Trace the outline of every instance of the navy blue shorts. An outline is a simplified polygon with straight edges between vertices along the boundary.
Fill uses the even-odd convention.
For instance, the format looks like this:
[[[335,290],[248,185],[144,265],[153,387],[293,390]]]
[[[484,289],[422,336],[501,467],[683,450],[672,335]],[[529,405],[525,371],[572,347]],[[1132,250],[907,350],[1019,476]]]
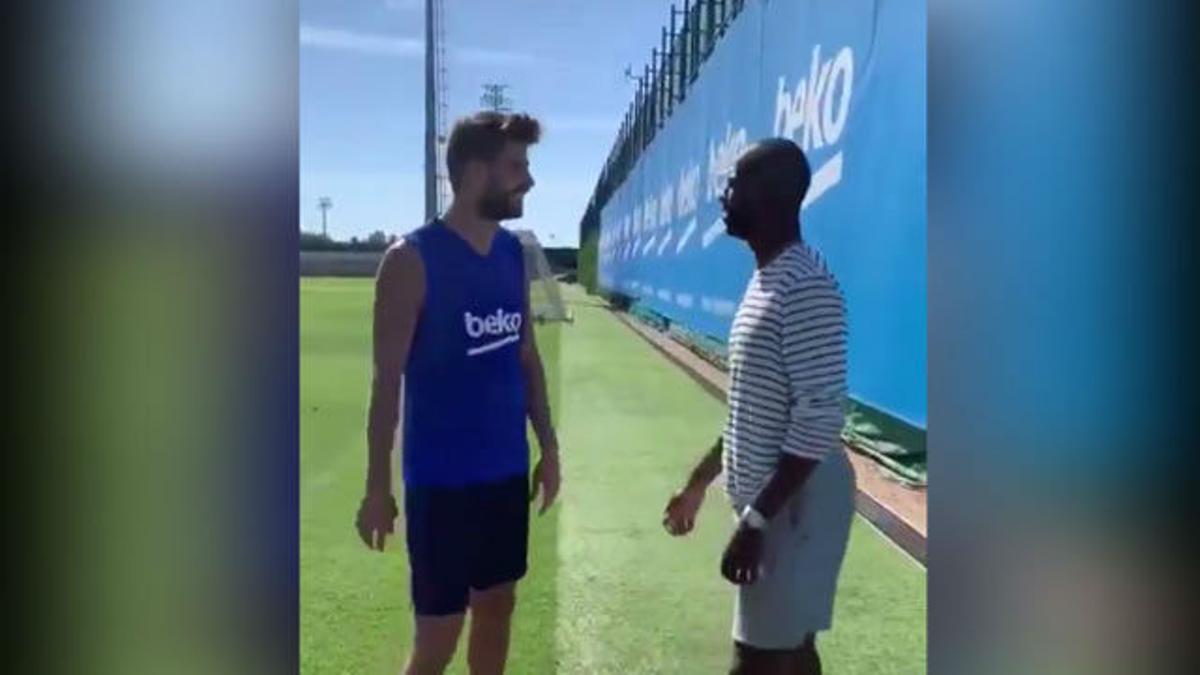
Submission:
[[[440,616],[463,613],[468,605],[470,589],[480,591],[521,579],[526,574],[529,519],[529,483],[525,474],[503,481],[455,488],[411,486],[405,488],[406,535],[410,562],[412,600],[417,616]]]

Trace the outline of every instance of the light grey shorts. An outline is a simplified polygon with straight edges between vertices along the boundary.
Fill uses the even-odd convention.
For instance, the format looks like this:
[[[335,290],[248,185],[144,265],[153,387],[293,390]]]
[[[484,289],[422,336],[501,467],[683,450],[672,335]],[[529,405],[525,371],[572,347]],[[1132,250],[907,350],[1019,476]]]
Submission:
[[[824,460],[811,474],[801,489],[772,520],[765,533],[762,576],[753,584],[738,587],[734,613],[733,638],[739,642],[764,649],[791,649],[801,646],[807,634],[830,629],[838,576],[846,550],[854,509],[854,472],[843,451],[839,449]]]

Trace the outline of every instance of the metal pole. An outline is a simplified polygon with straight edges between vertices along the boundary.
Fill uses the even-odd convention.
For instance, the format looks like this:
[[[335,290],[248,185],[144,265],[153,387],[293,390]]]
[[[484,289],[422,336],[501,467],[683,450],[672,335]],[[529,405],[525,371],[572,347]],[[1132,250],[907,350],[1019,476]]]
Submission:
[[[318,207],[322,214],[322,237],[328,239],[327,228],[327,212],[332,206],[332,200],[327,196],[323,196],[318,199]]]
[[[496,83],[489,83],[483,85],[484,92],[481,96],[481,104],[497,112],[509,112],[511,100],[504,93],[509,85]]]
[[[652,110],[649,105],[653,103],[653,89],[654,83],[650,81],[650,65],[647,64],[642,67],[642,74],[643,82],[646,82],[646,87],[642,92],[642,96],[646,102],[642,103],[642,114],[646,121],[646,131],[642,145],[643,148],[650,144],[650,138],[654,138],[654,119]]]
[[[662,49],[659,50],[662,60],[662,64],[659,70],[659,77],[661,81],[659,88],[659,100],[662,101],[662,109],[666,115],[670,115],[673,111],[674,107],[674,102],[671,97],[671,53],[667,46],[667,30],[665,27],[662,31]]]
[[[428,223],[437,217],[437,118],[436,105],[434,12],[436,0],[426,0],[425,45],[426,49],[425,58],[425,97],[426,109],[425,132],[425,219]]]
[[[653,71],[648,63],[643,66],[643,74],[645,85],[643,95],[644,99],[645,133],[645,145],[648,145],[654,134],[653,86]]]
[[[715,40],[715,10],[716,0],[705,0],[706,17],[704,55],[706,59],[711,53],[713,49]]]
[[[644,131],[644,122],[642,110],[642,106],[643,80],[639,78],[634,103],[634,120],[635,134],[637,138],[637,152],[643,147]]]
[[[662,62],[665,54],[660,51],[656,54],[655,64],[652,67],[654,81],[654,96],[656,112],[656,129],[661,127],[665,124],[666,116],[664,97],[664,88]]]
[[[668,79],[669,93],[672,109],[677,101],[677,89],[675,80],[677,67],[676,66],[677,57],[676,42],[676,10],[672,4],[668,37],[669,52],[668,54],[669,74]]]
[[[689,26],[690,12],[690,0],[685,0],[683,13],[683,21],[680,31],[680,93],[680,100],[684,100],[686,96],[688,81],[687,74],[690,68],[689,46],[690,40]]]

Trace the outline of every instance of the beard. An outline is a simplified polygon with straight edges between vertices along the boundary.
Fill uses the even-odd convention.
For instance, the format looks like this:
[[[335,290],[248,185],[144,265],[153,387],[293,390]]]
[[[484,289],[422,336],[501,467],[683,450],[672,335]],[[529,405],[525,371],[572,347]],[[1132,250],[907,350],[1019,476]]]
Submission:
[[[484,196],[479,205],[479,214],[489,220],[500,221],[518,218],[523,214],[523,207],[519,193],[515,191],[509,192],[496,190],[498,191],[490,191]]]
[[[730,236],[739,239],[746,239],[750,231],[750,222],[752,219],[750,215],[740,210],[727,210],[723,217],[726,227],[726,233]]]

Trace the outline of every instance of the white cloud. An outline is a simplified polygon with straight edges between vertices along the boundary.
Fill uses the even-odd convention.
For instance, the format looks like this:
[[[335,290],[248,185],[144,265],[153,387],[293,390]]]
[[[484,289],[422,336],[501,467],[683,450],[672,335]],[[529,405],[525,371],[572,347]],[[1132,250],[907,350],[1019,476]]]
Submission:
[[[338,29],[300,25],[300,44],[307,47],[356,52],[375,55],[420,57],[424,55],[424,42],[420,39],[362,33]]]
[[[530,65],[536,62],[532,54],[468,47],[458,48],[450,47],[450,54],[462,63],[476,65]]]
[[[367,55],[420,58],[424,56],[424,39],[361,32],[310,25],[300,25],[300,44],[305,47],[354,52]],[[449,51],[451,57],[465,64],[478,65],[530,65],[536,62],[531,54],[474,47],[451,47]]]

